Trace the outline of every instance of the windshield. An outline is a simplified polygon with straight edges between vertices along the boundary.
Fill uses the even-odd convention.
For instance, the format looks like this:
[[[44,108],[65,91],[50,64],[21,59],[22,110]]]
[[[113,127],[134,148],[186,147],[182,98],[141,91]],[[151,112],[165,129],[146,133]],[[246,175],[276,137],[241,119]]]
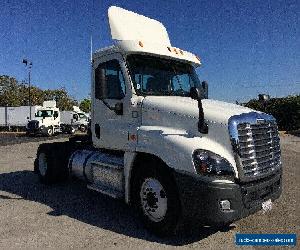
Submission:
[[[52,117],[53,111],[51,110],[39,110],[36,114],[35,116],[38,117],[44,117],[42,118],[48,117]]]
[[[81,113],[78,113],[79,118],[82,119],[86,119],[87,118],[85,114]]]
[[[190,87],[196,87],[201,88],[200,82],[195,72],[194,67],[187,63],[180,62],[173,60],[160,58],[151,56],[141,55],[129,55],[127,58],[127,63],[129,67],[130,75],[133,82],[134,87],[138,95],[148,95],[163,96],[167,95],[174,96],[190,96]]]

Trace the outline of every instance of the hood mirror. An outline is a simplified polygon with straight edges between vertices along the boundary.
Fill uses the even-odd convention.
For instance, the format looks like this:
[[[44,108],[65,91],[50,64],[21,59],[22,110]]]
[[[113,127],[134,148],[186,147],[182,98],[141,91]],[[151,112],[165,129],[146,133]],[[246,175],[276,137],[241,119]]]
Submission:
[[[193,87],[191,87],[190,92],[190,97],[195,100],[201,99],[201,94],[199,88]]]
[[[204,113],[202,103],[203,96],[203,92],[201,93],[200,89],[195,87],[191,87],[190,92],[190,97],[193,99],[198,101],[199,118],[198,123],[198,131],[203,134],[207,134],[208,132],[208,126],[205,122],[204,117]]]

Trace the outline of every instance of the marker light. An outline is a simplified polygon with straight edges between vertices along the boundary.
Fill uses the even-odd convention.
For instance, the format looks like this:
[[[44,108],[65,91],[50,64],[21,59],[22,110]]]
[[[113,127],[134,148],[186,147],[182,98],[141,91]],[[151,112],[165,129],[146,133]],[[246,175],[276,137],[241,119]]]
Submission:
[[[183,55],[184,54],[182,50],[180,50],[180,53]]]
[[[139,43],[140,47],[143,47],[143,44],[140,40]]]

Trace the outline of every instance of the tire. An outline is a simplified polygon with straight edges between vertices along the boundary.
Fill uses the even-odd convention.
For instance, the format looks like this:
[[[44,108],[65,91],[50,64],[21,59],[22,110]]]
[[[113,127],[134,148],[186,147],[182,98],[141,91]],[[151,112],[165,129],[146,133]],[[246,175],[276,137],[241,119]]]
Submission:
[[[79,126],[79,130],[82,132],[86,132],[87,130],[87,126],[82,124]]]
[[[50,137],[53,136],[53,128],[49,126],[48,128],[47,126],[46,132],[46,136]]]
[[[145,169],[144,165],[139,172],[135,175],[135,179],[133,183],[137,184],[133,192],[133,199],[134,207],[137,208],[142,218],[145,227],[150,231],[159,236],[168,236],[176,234],[180,226],[181,207],[175,183],[173,179],[172,173],[164,168],[155,167],[155,162],[151,161]]]
[[[68,134],[73,135],[75,134],[76,130],[75,128],[71,126],[70,130],[69,128]]]
[[[63,143],[58,142],[58,143],[41,144],[38,149],[36,158],[34,164],[34,169],[35,173],[39,176],[40,181],[45,184],[50,184],[67,180],[69,175],[68,162],[69,158],[72,152],[69,142],[61,142]]]

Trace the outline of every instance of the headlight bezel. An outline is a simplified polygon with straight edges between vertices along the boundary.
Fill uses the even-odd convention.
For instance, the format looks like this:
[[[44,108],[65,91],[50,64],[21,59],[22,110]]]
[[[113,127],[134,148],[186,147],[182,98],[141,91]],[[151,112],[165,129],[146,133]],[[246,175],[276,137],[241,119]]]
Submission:
[[[234,169],[230,162],[226,159],[218,154],[215,153],[211,151],[203,149],[195,149],[192,155],[193,164],[197,173],[197,174],[207,176],[225,177],[230,177],[230,178],[234,177]]]

